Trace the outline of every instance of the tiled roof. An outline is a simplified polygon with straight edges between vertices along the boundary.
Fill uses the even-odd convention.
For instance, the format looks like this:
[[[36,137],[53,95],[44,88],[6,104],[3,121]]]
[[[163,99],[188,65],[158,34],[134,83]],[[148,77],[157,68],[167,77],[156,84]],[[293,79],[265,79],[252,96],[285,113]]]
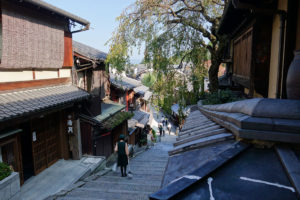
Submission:
[[[32,89],[20,91],[5,93],[0,94],[0,121],[2,121],[24,115],[50,108],[57,106],[84,99],[89,97],[89,94],[83,90],[71,85],[61,85],[59,86],[54,86],[35,89]]]
[[[128,127],[130,128],[135,127],[137,123],[142,124],[145,126],[148,122],[150,117],[150,114],[142,111],[133,111],[134,115],[128,122]]]
[[[145,93],[143,98],[145,101],[149,101],[149,100],[151,97],[153,93],[149,91],[145,91],[147,92]]]
[[[112,102],[113,101],[107,101],[103,103],[101,103],[101,114],[99,115],[94,117],[94,119],[100,122],[104,121],[105,120],[109,117],[124,109],[125,107],[124,105]]]
[[[110,76],[111,83],[115,86],[119,88],[125,89],[126,90],[133,89],[142,85],[142,83],[141,82],[131,78],[124,76],[118,76],[114,74],[111,73]]]
[[[142,85],[140,86],[139,86],[135,88],[134,87],[134,92],[139,94],[143,95],[150,89],[146,86]]]
[[[79,54],[87,57],[93,60],[99,60],[104,61],[106,59],[107,55],[107,54],[101,51],[89,46],[73,40],[73,51]]]

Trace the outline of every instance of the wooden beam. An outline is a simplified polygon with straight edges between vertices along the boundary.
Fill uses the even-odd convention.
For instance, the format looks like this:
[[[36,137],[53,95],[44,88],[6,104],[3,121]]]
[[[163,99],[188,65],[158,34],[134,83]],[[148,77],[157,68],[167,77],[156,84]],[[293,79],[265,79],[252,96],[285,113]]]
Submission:
[[[14,90],[19,89],[35,87],[40,87],[44,86],[57,85],[71,83],[71,78],[57,78],[53,79],[48,79],[40,80],[26,81],[12,82],[8,82],[0,83],[0,91]]]

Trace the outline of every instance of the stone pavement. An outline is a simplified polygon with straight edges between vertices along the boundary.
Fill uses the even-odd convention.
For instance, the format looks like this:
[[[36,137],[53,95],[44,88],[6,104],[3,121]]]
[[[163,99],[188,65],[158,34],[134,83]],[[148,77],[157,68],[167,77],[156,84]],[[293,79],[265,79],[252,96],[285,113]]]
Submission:
[[[79,187],[74,189],[66,194],[55,198],[59,200],[84,200],[82,199],[94,200],[98,199],[105,200],[115,200],[148,199],[148,195],[158,190],[161,186],[163,176],[168,160],[168,151],[172,149],[172,145],[175,141],[175,136],[166,135],[165,137],[162,137],[161,142],[155,144],[153,147],[131,159],[129,164],[130,170],[132,173],[132,177],[121,177],[119,172],[114,172],[110,171],[102,176],[96,176],[90,178],[83,184]]]
[[[90,174],[105,161],[104,157],[89,156],[87,157],[84,156],[81,160],[65,160],[61,159],[45,170],[36,176],[32,177],[28,180],[25,183],[21,188],[21,193],[20,195],[22,200],[42,200],[55,194],[67,188],[72,184],[78,181],[78,180],[87,176]]]

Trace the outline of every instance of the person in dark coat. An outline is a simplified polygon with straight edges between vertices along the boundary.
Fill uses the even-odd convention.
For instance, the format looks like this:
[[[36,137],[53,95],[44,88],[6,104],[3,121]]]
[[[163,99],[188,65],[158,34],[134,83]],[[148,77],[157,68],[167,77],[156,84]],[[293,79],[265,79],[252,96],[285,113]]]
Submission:
[[[123,177],[127,177],[126,170],[128,163],[128,154],[129,156],[128,146],[126,142],[125,141],[125,137],[122,133],[119,137],[119,142],[116,144],[115,148],[115,152],[119,153],[118,154],[118,156],[117,165],[120,166],[121,170],[121,176]]]

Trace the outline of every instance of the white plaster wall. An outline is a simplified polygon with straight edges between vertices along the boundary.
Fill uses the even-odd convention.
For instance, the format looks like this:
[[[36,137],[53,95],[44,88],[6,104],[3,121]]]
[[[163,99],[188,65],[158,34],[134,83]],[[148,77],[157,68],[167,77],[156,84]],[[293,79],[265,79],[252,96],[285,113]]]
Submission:
[[[277,84],[278,68],[278,58],[279,54],[280,38],[280,17],[279,15],[275,15],[273,19],[272,37],[271,46],[271,50],[270,67],[269,80],[268,97],[271,98],[276,98],[276,93],[278,82]],[[279,0],[278,3],[278,9],[281,10],[287,10],[287,1],[285,0]]]
[[[36,69],[35,74],[35,76],[36,80],[47,79],[59,78],[58,77],[58,71],[56,70],[39,71],[37,71]]]
[[[60,77],[63,78],[71,77],[71,69],[59,69]]]
[[[0,82],[11,82],[22,81],[26,81],[33,80],[33,73],[30,69],[30,71],[0,71]]]

